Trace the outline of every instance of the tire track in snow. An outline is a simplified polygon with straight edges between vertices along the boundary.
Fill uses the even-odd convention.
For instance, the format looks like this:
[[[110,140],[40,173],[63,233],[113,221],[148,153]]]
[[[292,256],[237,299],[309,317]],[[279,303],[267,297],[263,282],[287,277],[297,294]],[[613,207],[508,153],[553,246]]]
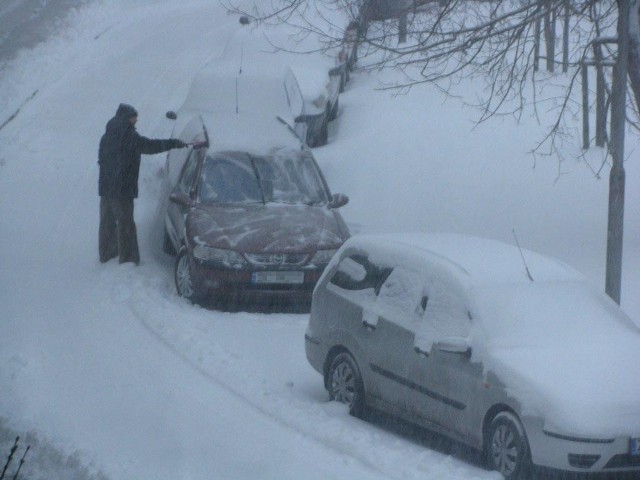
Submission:
[[[173,300],[167,295],[157,295],[163,291],[168,294],[171,287],[166,284],[160,289],[157,281],[153,286],[146,279],[140,278],[134,294],[126,299],[134,316],[148,332],[186,364],[254,410],[280,425],[316,442],[326,448],[362,465],[366,469],[389,478],[447,478],[453,468],[464,471],[469,479],[496,479],[495,475],[441,453],[413,443],[399,436],[393,440],[392,461],[384,461],[389,455],[388,435],[394,435],[348,415],[343,405],[327,402],[311,406],[314,419],[306,425],[300,419],[309,417],[309,407],[292,396],[288,397],[277,391],[264,391],[258,402],[253,398],[250,384],[245,389],[234,386],[230,380],[241,378],[251,378],[250,366],[233,371],[225,372],[223,357],[231,357],[235,367],[238,362],[233,353],[225,350],[212,352],[200,338],[195,331],[185,337],[171,335],[171,329],[164,326],[175,322],[178,316],[185,326],[190,318],[196,319],[198,310],[177,297]],[[207,359],[217,364],[209,369],[205,364]],[[385,455],[380,455],[375,445],[385,449]],[[237,314],[223,314],[233,316],[233,322],[238,321]],[[186,342],[190,342],[189,348],[181,348]],[[160,310],[164,313],[161,319],[157,314]],[[438,470],[445,463],[443,473]],[[176,302],[184,302],[184,308]],[[319,430],[316,425],[323,425]],[[261,379],[255,377],[256,383]]]

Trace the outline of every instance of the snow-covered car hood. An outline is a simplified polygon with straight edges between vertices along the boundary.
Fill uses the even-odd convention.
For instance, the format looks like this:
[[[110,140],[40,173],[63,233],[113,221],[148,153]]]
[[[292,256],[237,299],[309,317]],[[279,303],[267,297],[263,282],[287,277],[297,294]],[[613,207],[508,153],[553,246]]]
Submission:
[[[194,208],[188,213],[187,226],[187,234],[195,243],[250,253],[313,252],[317,250],[338,248],[348,236],[339,213],[324,206],[289,205],[279,204],[235,206],[223,205],[200,205]]]
[[[555,432],[599,438],[620,435],[640,436],[640,377],[637,373],[637,359],[640,348],[640,332],[630,319],[608,298],[580,282],[537,285],[533,283],[519,288],[505,287],[502,292],[483,290],[482,322],[486,328],[484,345],[486,349],[484,361],[487,370],[496,374],[504,384],[508,394],[521,403],[523,414],[542,417],[545,421],[545,428]]]

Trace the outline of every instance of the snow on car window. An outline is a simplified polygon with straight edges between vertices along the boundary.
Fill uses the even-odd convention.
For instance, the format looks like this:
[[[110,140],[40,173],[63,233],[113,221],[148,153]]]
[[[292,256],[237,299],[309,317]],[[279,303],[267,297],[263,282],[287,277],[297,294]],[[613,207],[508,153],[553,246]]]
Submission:
[[[207,157],[201,179],[200,198],[203,203],[255,203],[263,201],[262,193],[254,170],[248,157],[244,158],[217,158]]]
[[[376,292],[389,273],[389,269],[381,268],[370,262],[365,255],[355,254],[341,260],[338,269],[333,275],[328,286],[332,290],[362,306],[371,305],[376,299]]]
[[[378,297],[378,304],[383,308],[388,309],[400,314],[400,318],[406,316],[410,321],[419,312],[418,307],[420,306],[423,289],[422,281],[418,274],[401,268],[395,268],[391,273],[381,288]]]
[[[349,278],[354,282],[361,282],[365,279],[366,275],[366,271],[363,265],[357,262],[353,258],[348,257],[343,259],[339,265],[338,270],[340,272]]]
[[[435,279],[428,282],[425,288],[425,294],[427,301],[425,312],[416,332],[416,344],[427,351],[431,349],[432,345],[439,340],[448,337],[458,337],[465,338],[469,335],[470,327],[470,321],[466,304],[460,290],[441,280]]]
[[[254,159],[261,180],[269,182],[272,186],[272,190],[266,200],[271,202],[293,204],[319,204],[327,201],[327,197],[320,177],[313,162],[308,158],[301,156],[275,156],[273,157],[258,157]]]

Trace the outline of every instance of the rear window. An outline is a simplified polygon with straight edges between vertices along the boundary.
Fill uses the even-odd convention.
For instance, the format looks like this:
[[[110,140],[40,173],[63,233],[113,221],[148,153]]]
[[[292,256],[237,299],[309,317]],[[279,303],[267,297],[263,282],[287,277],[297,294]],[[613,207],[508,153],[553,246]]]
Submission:
[[[330,283],[341,289],[349,291],[367,290],[371,289],[372,293],[376,295],[384,281],[389,275],[392,269],[379,267],[370,262],[366,256],[362,255],[352,255],[341,260],[335,273],[331,279]]]

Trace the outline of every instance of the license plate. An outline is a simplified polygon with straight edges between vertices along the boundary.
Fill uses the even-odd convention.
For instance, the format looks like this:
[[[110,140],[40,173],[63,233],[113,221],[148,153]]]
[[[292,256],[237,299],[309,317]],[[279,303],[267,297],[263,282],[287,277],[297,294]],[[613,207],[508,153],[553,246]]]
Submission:
[[[634,456],[636,456],[640,455],[640,437],[636,438],[632,438],[630,442],[630,454]]]
[[[298,271],[266,271],[262,272],[252,272],[252,283],[257,284],[302,284],[304,281],[304,272]]]

